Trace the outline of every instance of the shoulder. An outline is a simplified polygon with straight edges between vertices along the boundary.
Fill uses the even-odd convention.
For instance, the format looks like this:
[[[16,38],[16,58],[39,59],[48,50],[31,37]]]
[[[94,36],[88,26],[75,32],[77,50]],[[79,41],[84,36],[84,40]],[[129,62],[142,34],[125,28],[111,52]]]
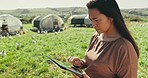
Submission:
[[[115,41],[116,45],[117,45],[123,48],[133,47],[133,46],[130,41],[122,37],[120,38]]]
[[[134,47],[130,41],[124,38],[121,38],[117,40],[116,45],[117,46],[118,46],[119,55],[122,56],[131,55],[129,56],[133,55],[137,56],[136,52],[134,48]]]
[[[115,67],[116,66],[115,72],[119,75],[118,76],[122,78],[124,77],[131,78],[131,77],[135,78],[137,76],[138,62],[138,58],[135,50],[133,46],[130,41],[129,41],[126,39],[123,38],[119,40],[120,42],[120,46],[118,47],[119,49],[118,48],[118,53],[116,53],[116,60],[117,58],[116,63]]]
[[[118,41],[120,45],[118,47],[118,51],[117,52],[119,53],[116,53],[117,57],[116,55],[116,59],[118,59],[116,62],[116,67],[117,65],[116,69],[116,73],[119,74],[117,75],[121,77],[126,76],[129,78],[131,78],[132,75],[133,77],[136,76],[137,72],[138,64],[138,58],[135,50],[132,44],[131,43],[131,42],[124,38],[119,39]]]

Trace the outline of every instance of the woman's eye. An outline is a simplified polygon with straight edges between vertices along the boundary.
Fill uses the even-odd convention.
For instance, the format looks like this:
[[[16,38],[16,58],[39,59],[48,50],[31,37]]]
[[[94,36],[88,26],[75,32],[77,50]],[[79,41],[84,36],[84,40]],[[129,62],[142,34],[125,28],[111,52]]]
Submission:
[[[96,19],[94,21],[96,22],[100,20]]]
[[[102,20],[97,20],[99,19],[93,21],[97,22],[100,22]]]
[[[93,20],[97,22],[99,20]]]

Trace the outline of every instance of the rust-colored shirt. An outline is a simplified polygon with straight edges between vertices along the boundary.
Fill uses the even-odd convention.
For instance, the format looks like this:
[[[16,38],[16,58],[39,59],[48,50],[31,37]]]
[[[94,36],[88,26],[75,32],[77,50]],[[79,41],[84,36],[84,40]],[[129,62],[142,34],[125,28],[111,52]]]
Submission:
[[[138,58],[135,50],[132,44],[126,39],[122,37],[117,38],[113,40],[105,41],[99,38],[99,36],[96,32],[92,38],[87,52],[85,57],[86,63],[85,63],[87,67],[86,69],[86,73],[91,77],[89,78],[137,78],[138,62]]]

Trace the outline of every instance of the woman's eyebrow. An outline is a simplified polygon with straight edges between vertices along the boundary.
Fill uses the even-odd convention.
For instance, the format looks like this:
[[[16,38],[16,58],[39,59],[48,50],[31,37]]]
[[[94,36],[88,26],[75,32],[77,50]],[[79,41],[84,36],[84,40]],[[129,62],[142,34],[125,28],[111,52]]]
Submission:
[[[92,20],[97,19],[96,17],[90,18],[89,16],[89,19],[94,19]]]
[[[89,17],[90,20],[94,20],[99,19],[99,17],[95,17],[91,18]]]
[[[95,17],[91,19],[97,19]]]
[[[95,20],[100,18],[99,17],[94,17],[91,19]]]

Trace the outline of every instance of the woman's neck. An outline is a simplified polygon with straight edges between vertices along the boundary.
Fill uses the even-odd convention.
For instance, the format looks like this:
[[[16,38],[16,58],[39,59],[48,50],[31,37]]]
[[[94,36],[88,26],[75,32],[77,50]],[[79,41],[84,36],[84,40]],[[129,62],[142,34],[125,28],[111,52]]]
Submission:
[[[112,23],[112,27],[111,25],[107,32],[103,33],[100,34],[100,38],[104,41],[112,41],[117,39],[121,37],[120,35],[116,30],[114,25]]]

